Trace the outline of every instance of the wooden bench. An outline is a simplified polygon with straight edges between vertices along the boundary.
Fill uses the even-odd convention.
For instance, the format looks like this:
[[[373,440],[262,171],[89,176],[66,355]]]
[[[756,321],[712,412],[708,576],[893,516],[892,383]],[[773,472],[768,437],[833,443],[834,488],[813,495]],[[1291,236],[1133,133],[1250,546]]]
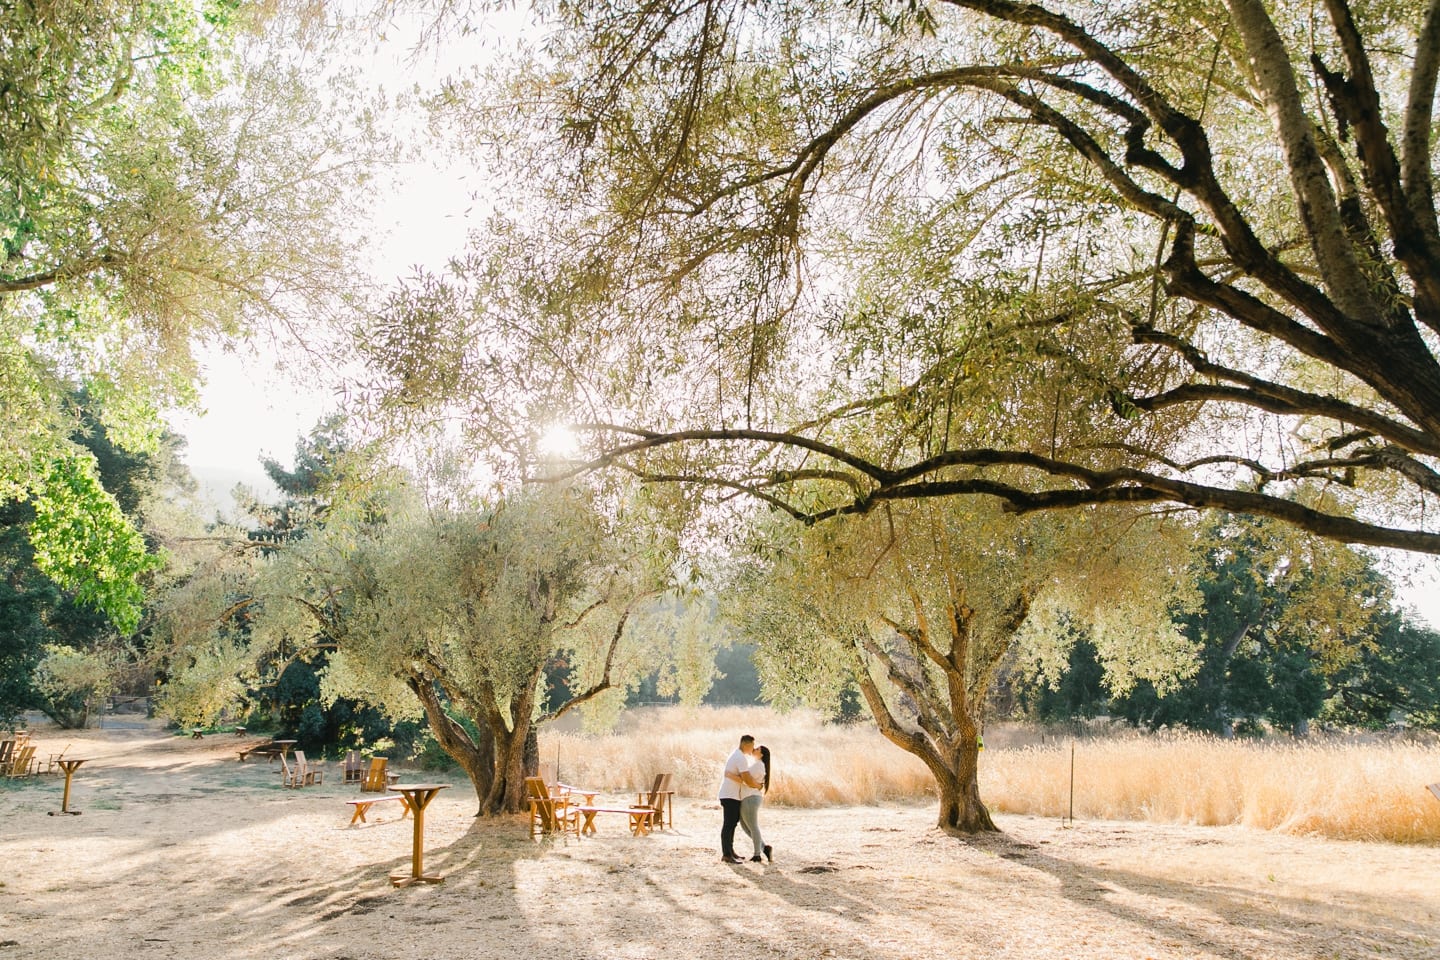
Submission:
[[[256,753],[269,756],[273,759],[274,756],[279,755],[279,748],[275,747],[272,740],[256,743],[251,745],[238,751],[240,761],[244,762],[249,754]]]
[[[402,807],[402,820],[412,812],[409,803],[405,796],[398,794],[373,797],[366,797],[345,802],[355,808],[350,823],[352,825],[357,822],[368,823],[366,815],[371,806],[388,801],[399,801]]]
[[[596,832],[595,817],[601,813],[625,814],[629,817],[631,833],[636,836],[649,835],[653,827],[654,808],[648,807],[633,806],[627,807],[610,807],[587,805],[581,805],[576,808],[583,815],[584,819],[580,829],[583,834],[592,835]]]

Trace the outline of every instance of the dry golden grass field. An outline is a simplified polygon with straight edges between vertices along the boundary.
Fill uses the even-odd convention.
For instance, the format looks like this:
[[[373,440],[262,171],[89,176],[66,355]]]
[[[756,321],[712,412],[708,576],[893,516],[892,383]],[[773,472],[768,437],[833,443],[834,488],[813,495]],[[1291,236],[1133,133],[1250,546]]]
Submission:
[[[1342,839],[1440,843],[1440,805],[1424,786],[1440,780],[1440,744],[1412,742],[1313,741],[1308,743],[1222,740],[1185,734],[1159,737],[1134,734],[1092,739],[1046,738],[1024,727],[988,730],[981,760],[981,795],[995,812],[1081,820],[1119,820],[1211,826],[1230,825]],[[678,709],[632,710],[612,737],[547,732],[541,736],[542,763],[559,764],[561,780],[618,788],[641,782],[652,769],[673,770],[681,791],[702,796],[714,788],[716,759],[732,750],[740,732],[751,732],[773,749],[774,778],[769,804],[810,807],[905,802],[922,804],[934,798],[933,782],[921,762],[885,741],[871,726],[826,725],[808,711],[781,715],[753,708],[706,709],[687,713]]]
[[[1440,954],[1440,806],[1422,787],[1440,778],[1434,747],[1363,746],[1274,749],[1184,740],[1161,744],[1125,740],[1077,743],[1075,821],[1067,822],[1070,744],[1020,744],[1018,734],[988,733],[981,780],[1004,834],[965,841],[938,832],[923,773],[892,747],[859,730],[824,727],[807,717],[727,710],[636,714],[614,738],[549,733],[541,752],[566,780],[600,789],[618,803],[660,769],[673,769],[680,788],[674,829],[634,838],[612,819],[594,837],[530,840],[524,816],[476,820],[469,785],[453,775],[426,815],[426,867],[445,876],[442,885],[394,888],[386,877],[409,866],[412,827],[391,808],[366,825],[347,825],[355,786],[339,783],[334,763],[322,786],[286,791],[265,759],[238,762],[234,737],[177,738],[149,721],[75,734],[35,728],[41,743],[92,758],[75,777],[72,801],[82,816],[49,816],[61,804],[58,778],[0,786],[0,960],[53,960],[75,957],[302,960],[477,958],[592,960],[734,955],[792,960],[913,960],[918,957],[1305,960],[1315,958],[1431,960]],[[752,731],[775,751],[775,788],[761,816],[775,863],[724,866],[716,853],[718,768],[741,731]],[[1321,831],[1365,836],[1367,818],[1407,842],[1330,838]],[[1408,827],[1394,811],[1409,789],[1420,793]]]

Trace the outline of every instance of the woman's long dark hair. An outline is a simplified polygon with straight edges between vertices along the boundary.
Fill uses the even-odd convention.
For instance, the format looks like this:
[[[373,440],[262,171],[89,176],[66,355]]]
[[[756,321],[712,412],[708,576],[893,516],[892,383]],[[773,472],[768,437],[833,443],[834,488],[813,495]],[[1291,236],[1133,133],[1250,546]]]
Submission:
[[[758,748],[765,772],[762,791],[768,793],[768,789],[770,785],[770,779],[771,755],[768,746],[762,745]]]

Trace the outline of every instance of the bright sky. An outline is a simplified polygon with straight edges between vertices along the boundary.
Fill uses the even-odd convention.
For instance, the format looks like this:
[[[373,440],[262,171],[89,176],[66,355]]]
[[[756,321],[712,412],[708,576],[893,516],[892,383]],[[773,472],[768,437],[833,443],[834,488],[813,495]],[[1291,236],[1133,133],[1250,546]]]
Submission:
[[[228,502],[228,493],[238,481],[265,492],[273,490],[259,462],[263,456],[291,465],[297,440],[324,417],[338,409],[332,384],[299,381],[297,372],[280,369],[273,353],[262,349],[258,353],[209,350],[201,354],[204,382],[201,392],[202,414],[176,412],[167,418],[173,429],[187,438],[186,461],[206,489],[209,499],[221,507]],[[466,215],[468,185],[457,175],[419,169],[398,196],[376,208],[378,228],[389,237],[381,247],[405,252],[404,264],[396,264],[394,275],[384,278],[388,283],[412,272],[417,264],[435,268],[463,249],[467,228],[475,225]]]
[[[297,440],[337,407],[331,383],[305,383],[281,369],[273,353],[245,354],[210,350],[201,354],[204,384],[201,390],[202,413],[176,412],[166,418],[174,429],[188,439],[186,460],[214,503],[224,506],[235,483],[243,482],[262,491],[273,491],[259,462],[263,456],[291,465]],[[396,194],[370,196],[372,250],[391,259],[374,265],[373,274],[386,285],[411,274],[418,265],[435,270],[463,249],[468,230],[478,225],[485,212],[483,203],[475,203],[479,177],[472,171],[417,163],[401,170]],[[392,25],[389,37],[370,52],[365,74],[378,85],[394,91],[417,83],[428,86],[446,70],[437,57],[412,61],[407,56],[414,39]],[[483,64],[502,38],[517,35],[511,30],[448,45],[446,63]]]

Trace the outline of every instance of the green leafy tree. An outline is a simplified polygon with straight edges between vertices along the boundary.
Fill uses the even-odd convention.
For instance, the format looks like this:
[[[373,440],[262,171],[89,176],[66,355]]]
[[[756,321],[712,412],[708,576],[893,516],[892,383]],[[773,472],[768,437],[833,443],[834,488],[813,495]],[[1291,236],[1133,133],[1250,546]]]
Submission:
[[[1364,555],[1347,547],[1302,536],[1275,523],[1222,517],[1217,526],[1211,572],[1201,586],[1207,598],[1204,616],[1189,626],[1193,636],[1215,653],[1198,691],[1211,709],[1205,727],[1228,733],[1233,719],[1252,725],[1261,719],[1303,735],[1325,700],[1327,680],[1377,641],[1380,625],[1394,603],[1390,587]]]
[[[1046,724],[1093,718],[1109,711],[1113,693],[1104,685],[1104,671],[1095,647],[1084,634],[1077,637],[1069,652],[1063,673],[1047,682],[1044,678],[1016,677],[1013,671],[1006,671],[1005,681],[1015,692],[1020,708],[1027,715]],[[1143,680],[1137,686],[1146,687]]]
[[[61,725],[83,724],[100,691],[125,682],[123,675],[145,641],[135,633],[146,611],[147,593],[163,575],[159,546],[172,528],[172,515],[196,485],[180,459],[183,440],[165,433],[152,453],[135,453],[119,448],[95,414],[95,406],[83,391],[71,397],[76,459],[56,469],[55,492],[35,501],[12,501],[0,507],[0,619],[4,619],[6,678],[0,698],[0,713],[13,717],[20,709],[41,708]],[[81,661],[110,671],[106,682],[80,685],[93,692],[52,698],[33,684],[47,646],[67,652],[66,667],[51,675],[78,675],[67,665]],[[77,529],[57,535],[46,525],[71,524]],[[72,544],[69,552],[56,557],[55,550],[62,541]]]
[[[1328,722],[1377,728],[1401,722],[1420,728],[1440,729],[1440,632],[1410,621],[1398,613],[1392,612],[1383,617],[1381,629],[1373,644],[1365,646],[1356,660],[1330,678],[1329,698],[1320,717]]]
[[[1282,523],[1235,516],[1213,518],[1206,534],[1205,562],[1196,569],[1200,602],[1179,620],[1197,652],[1198,668],[1190,682],[1160,692],[1147,680],[1119,693],[1097,689],[1086,680],[1101,668],[1086,643],[1078,643],[1071,652],[1069,676],[1029,690],[1024,697],[1044,719],[1065,719],[1108,711],[1147,727],[1183,726],[1225,735],[1260,732],[1264,723],[1302,735],[1321,711],[1334,683],[1383,642],[1384,627],[1394,616],[1391,590],[1370,559],[1346,546],[1300,534]]]
[[[162,0],[18,0],[0,9],[0,301],[0,499],[33,502],[36,562],[63,586],[104,607],[124,633],[134,628],[139,576],[147,567],[137,538],[101,491],[94,465],[71,442],[67,395],[79,383],[116,446],[136,453],[156,450],[162,409],[195,402],[196,346],[238,341],[260,331],[278,336],[330,315],[345,290],[356,290],[342,234],[351,205],[340,201],[365,175],[362,129],[325,104],[314,69],[278,52],[284,47],[245,40],[285,5],[188,4]]]
[[[33,499],[34,515],[28,525],[35,566],[82,603],[103,610],[121,632],[131,633],[139,623],[145,599],[141,576],[159,566],[159,561],[146,552],[144,540],[101,484],[91,460],[77,456],[55,459],[41,476]]]
[[[117,666],[107,661],[102,650],[77,650],[71,647],[51,644],[45,647],[45,654],[36,667],[35,685],[43,700],[46,712],[61,728],[82,728],[87,727],[91,713],[101,700],[116,690]]]

